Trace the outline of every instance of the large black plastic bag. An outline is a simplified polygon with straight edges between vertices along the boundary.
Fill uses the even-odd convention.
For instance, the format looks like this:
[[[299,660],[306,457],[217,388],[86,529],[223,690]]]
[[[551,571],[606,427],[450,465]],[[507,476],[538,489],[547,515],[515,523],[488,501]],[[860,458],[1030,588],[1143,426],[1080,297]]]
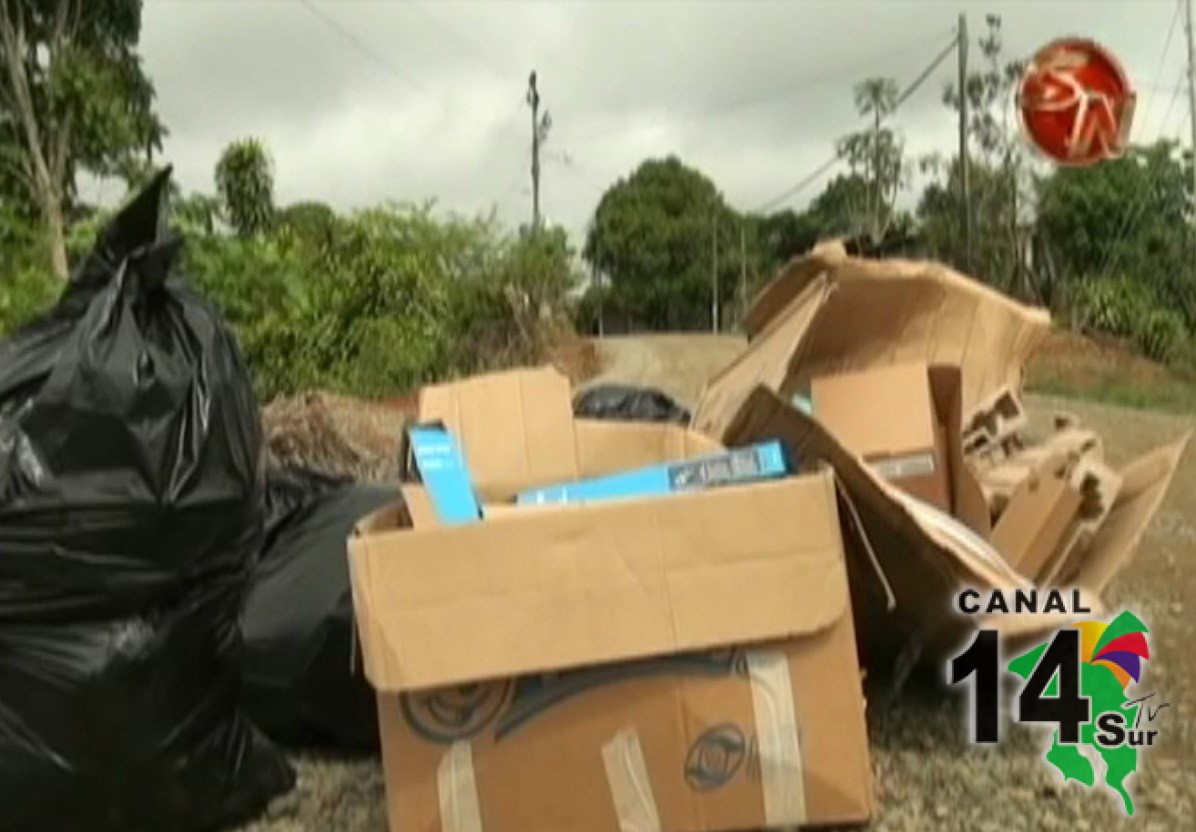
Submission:
[[[241,614],[245,648],[243,696],[247,713],[259,727],[278,740],[295,744],[332,746],[345,751],[372,751],[379,746],[375,694],[359,672],[351,672],[353,612],[345,544],[357,520],[375,509],[399,499],[398,487],[354,482],[311,471],[293,470],[268,471],[266,479],[266,530],[264,547]]]
[[[214,309],[170,276],[181,242],[164,231],[168,170],[112,220],[52,311],[0,345],[0,830],[178,830],[207,828],[249,815],[294,783],[293,770],[238,712],[241,639],[237,619],[245,582],[262,537],[261,439],[255,398],[239,351]]]
[[[616,384],[599,384],[587,388],[576,395],[573,406],[575,416],[597,419],[623,421],[671,422],[687,425],[691,418],[690,412],[666,394],[657,389]]]

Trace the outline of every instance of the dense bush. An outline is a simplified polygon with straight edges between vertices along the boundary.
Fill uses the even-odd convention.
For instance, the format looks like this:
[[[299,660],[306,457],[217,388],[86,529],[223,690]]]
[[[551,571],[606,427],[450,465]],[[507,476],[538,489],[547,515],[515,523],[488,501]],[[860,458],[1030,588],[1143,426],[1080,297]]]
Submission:
[[[540,361],[562,321],[566,296],[576,281],[564,232],[553,228],[534,235],[507,235],[490,219],[439,218],[427,207],[385,206],[345,217],[319,210],[285,213],[272,231],[249,238],[218,227],[207,200],[191,198],[175,214],[186,237],[185,272],[198,289],[215,303],[238,333],[262,399],[315,387],[362,395],[389,395],[431,380],[504,365]],[[0,275],[0,335],[50,304],[59,288],[46,270],[23,264]],[[95,217],[72,235],[72,251],[84,251],[99,222]]]
[[[1111,335],[1132,340],[1145,355],[1159,361],[1170,361],[1182,350],[1189,336],[1183,314],[1164,303],[1145,281],[1126,278],[1105,278],[1082,281],[1073,288],[1072,308],[1078,324],[1086,331]]]

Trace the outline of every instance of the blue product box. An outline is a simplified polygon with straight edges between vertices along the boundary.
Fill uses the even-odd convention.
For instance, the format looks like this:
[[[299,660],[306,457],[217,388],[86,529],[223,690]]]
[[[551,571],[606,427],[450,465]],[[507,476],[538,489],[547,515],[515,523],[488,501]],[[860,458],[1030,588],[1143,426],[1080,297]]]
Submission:
[[[669,464],[648,467],[592,479],[532,489],[519,494],[516,502],[521,505],[544,505],[639,497],[657,496],[782,477],[791,470],[782,447],[779,441],[769,441],[717,454]]]
[[[408,429],[408,442],[420,479],[424,485],[439,521],[447,526],[478,521],[481,515],[479,504],[473,491],[468,469],[463,455],[454,437],[443,426],[423,425]]]

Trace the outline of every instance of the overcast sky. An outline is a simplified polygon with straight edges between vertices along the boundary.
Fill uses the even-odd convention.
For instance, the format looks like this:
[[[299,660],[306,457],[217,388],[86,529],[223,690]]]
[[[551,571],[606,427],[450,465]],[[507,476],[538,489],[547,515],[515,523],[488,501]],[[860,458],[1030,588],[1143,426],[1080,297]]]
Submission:
[[[840,0],[833,2],[722,0],[539,0],[146,0],[141,48],[170,135],[163,150],[186,189],[211,191],[214,162],[227,142],[249,134],[264,139],[274,157],[278,202],[315,199],[346,209],[387,200],[435,200],[446,209],[470,214],[496,206],[502,220],[514,226],[530,215],[530,114],[523,100],[529,69],[537,69],[542,100],[554,120],[543,163],[542,201],[547,218],[583,232],[603,189],[646,157],[674,153],[711,176],[731,204],[744,211],[759,208],[819,166],[832,154],[835,138],[860,127],[850,88],[864,77],[887,74],[904,86],[951,40],[959,12],[966,12],[974,40],[990,11],[1002,15],[1008,55],[1025,55],[1059,34],[1083,34],[1104,43],[1122,60],[1139,95],[1134,140],[1188,135],[1186,96],[1173,94],[1183,74],[1186,51],[1182,15],[1163,54],[1177,4],[1172,0],[1005,0],[1001,2],[914,0]],[[893,118],[912,154],[951,149],[956,141],[954,114],[941,104],[942,85],[956,73],[952,55]],[[787,203],[803,206],[824,184],[818,180]]]

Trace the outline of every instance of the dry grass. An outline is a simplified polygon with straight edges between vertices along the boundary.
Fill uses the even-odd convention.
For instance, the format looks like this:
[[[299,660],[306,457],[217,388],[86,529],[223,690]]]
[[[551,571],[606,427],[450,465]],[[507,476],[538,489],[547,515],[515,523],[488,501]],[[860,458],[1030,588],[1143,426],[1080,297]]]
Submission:
[[[1126,345],[1112,340],[1097,340],[1065,330],[1055,330],[1034,357],[1028,366],[1027,388],[1037,392],[1177,412],[1187,412],[1196,409],[1196,378],[1147,359]]]

